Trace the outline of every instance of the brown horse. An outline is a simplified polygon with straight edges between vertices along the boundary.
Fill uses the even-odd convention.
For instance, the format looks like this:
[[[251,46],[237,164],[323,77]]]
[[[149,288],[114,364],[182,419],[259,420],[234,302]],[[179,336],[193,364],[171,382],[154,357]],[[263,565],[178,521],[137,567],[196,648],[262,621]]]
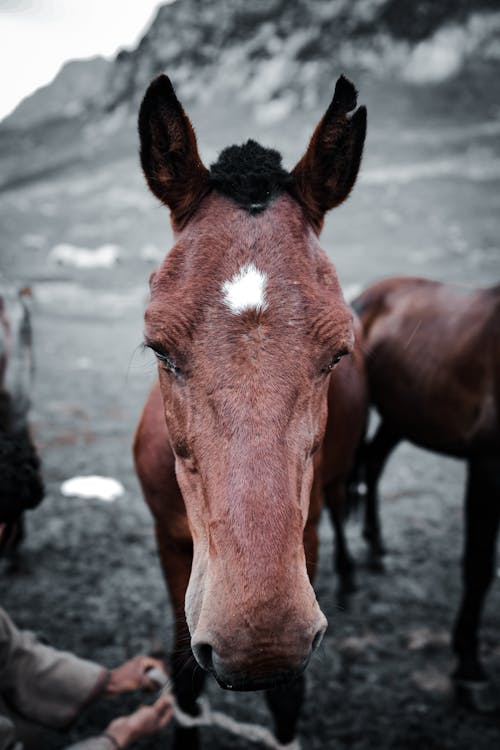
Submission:
[[[491,687],[478,655],[478,630],[483,603],[494,574],[495,549],[500,513],[500,286],[486,289],[468,289],[417,278],[391,278],[369,287],[353,302],[364,327],[367,370],[372,399],[381,417],[380,425],[366,451],[365,460],[367,499],[364,533],[376,557],[383,552],[378,511],[377,484],[386,460],[399,441],[406,439],[424,448],[447,455],[465,459],[469,465],[465,504],[466,535],[464,559],[464,594],[454,629],[453,646],[459,661],[454,675],[458,695],[473,708],[484,711],[495,707]]]
[[[136,464],[144,494],[155,520],[159,552],[174,610],[176,629],[172,668],[177,700],[186,713],[197,714],[196,700],[208,670],[223,688],[243,690],[266,689],[279,742],[291,743],[303,695],[303,671],[327,627],[311,584],[317,556],[317,529],[323,483],[342,504],[343,488],[364,424],[366,403],[362,357],[356,346],[352,312],[346,306],[335,270],[317,241],[326,211],[344,201],[356,180],[366,131],[366,109],[356,109],[356,89],[343,76],[338,80],[331,104],[319,124],[305,154],[290,174],[282,168],[280,154],[251,142],[225,149],[209,171],[201,163],[192,126],[165,75],[150,84],[139,113],[142,167],[152,192],[170,208],[175,245],[150,280],[150,300],[145,317],[145,343],[158,357],[158,381],[149,396],[140,421],[134,447]],[[176,747],[197,748],[196,730],[177,730]],[[329,413],[330,456],[326,470],[322,473],[322,445]]]

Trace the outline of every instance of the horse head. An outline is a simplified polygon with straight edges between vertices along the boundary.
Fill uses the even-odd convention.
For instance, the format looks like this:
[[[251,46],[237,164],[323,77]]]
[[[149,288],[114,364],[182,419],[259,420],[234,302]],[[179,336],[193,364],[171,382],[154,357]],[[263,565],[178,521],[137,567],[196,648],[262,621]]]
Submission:
[[[259,689],[302,672],[327,627],[307,574],[303,542],[317,455],[326,425],[329,376],[338,361],[353,348],[353,322],[334,268],[317,241],[326,211],[344,201],[356,180],[366,131],[366,109],[356,109],[355,87],[343,77],[338,80],[332,102],[316,129],[305,153],[291,173],[282,168],[280,155],[252,141],[225,149],[210,170],[202,164],[191,124],[165,75],[151,83],[140,108],[139,123],[142,168],[152,192],[170,208],[175,244],[150,280],[150,299],[145,318],[145,342],[156,354],[165,415],[176,463],[176,476],[184,498],[195,554],[185,604],[193,652],[200,665],[213,673],[222,686],[243,689]]]

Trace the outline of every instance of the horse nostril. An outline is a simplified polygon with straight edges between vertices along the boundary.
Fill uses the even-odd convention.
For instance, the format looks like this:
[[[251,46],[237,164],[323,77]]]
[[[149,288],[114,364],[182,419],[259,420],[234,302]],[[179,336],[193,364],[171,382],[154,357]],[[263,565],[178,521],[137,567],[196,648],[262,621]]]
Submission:
[[[204,670],[209,671],[213,671],[213,661],[212,657],[213,653],[213,650],[210,644],[201,642],[192,646],[192,650],[196,659],[198,663]]]
[[[320,645],[324,635],[326,628],[320,628],[314,637],[312,643],[312,652],[316,651]]]

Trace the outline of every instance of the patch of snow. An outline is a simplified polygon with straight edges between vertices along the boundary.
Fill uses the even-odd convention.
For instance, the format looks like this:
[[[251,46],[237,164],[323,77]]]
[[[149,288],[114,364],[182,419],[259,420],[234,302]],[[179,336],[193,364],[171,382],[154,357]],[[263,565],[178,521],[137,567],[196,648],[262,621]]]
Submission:
[[[53,262],[62,265],[81,269],[100,268],[110,268],[116,264],[120,255],[120,250],[118,246],[113,244],[105,244],[99,247],[94,250],[73,245],[66,243],[56,245],[50,252],[49,259]]]
[[[87,476],[77,476],[67,480],[61,485],[61,493],[66,497],[77,497],[87,499],[98,499],[107,502],[112,502],[124,494],[124,486],[117,480],[109,477],[105,477],[97,475],[89,475]]]

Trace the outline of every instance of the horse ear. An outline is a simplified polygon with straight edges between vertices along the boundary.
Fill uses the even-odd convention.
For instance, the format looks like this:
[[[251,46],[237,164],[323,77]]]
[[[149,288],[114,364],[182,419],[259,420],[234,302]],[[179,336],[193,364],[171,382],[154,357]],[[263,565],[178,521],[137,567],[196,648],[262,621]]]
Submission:
[[[161,75],[152,82],[146,92],[140,108],[138,123],[140,142],[140,155],[142,167],[148,184],[154,195],[170,208],[174,224],[180,227],[185,224],[198,204],[209,188],[208,171],[203,165],[199,156],[194,130],[177,97],[168,76]]]
[[[353,113],[357,104],[357,93],[353,84],[342,75],[337,81],[333,98],[325,114],[319,123],[311,139],[307,151],[292,171],[295,195],[305,208],[312,222],[319,231],[322,226],[325,212],[343,202],[347,197],[355,182],[360,164],[366,132],[367,112],[365,107],[360,107]]]

